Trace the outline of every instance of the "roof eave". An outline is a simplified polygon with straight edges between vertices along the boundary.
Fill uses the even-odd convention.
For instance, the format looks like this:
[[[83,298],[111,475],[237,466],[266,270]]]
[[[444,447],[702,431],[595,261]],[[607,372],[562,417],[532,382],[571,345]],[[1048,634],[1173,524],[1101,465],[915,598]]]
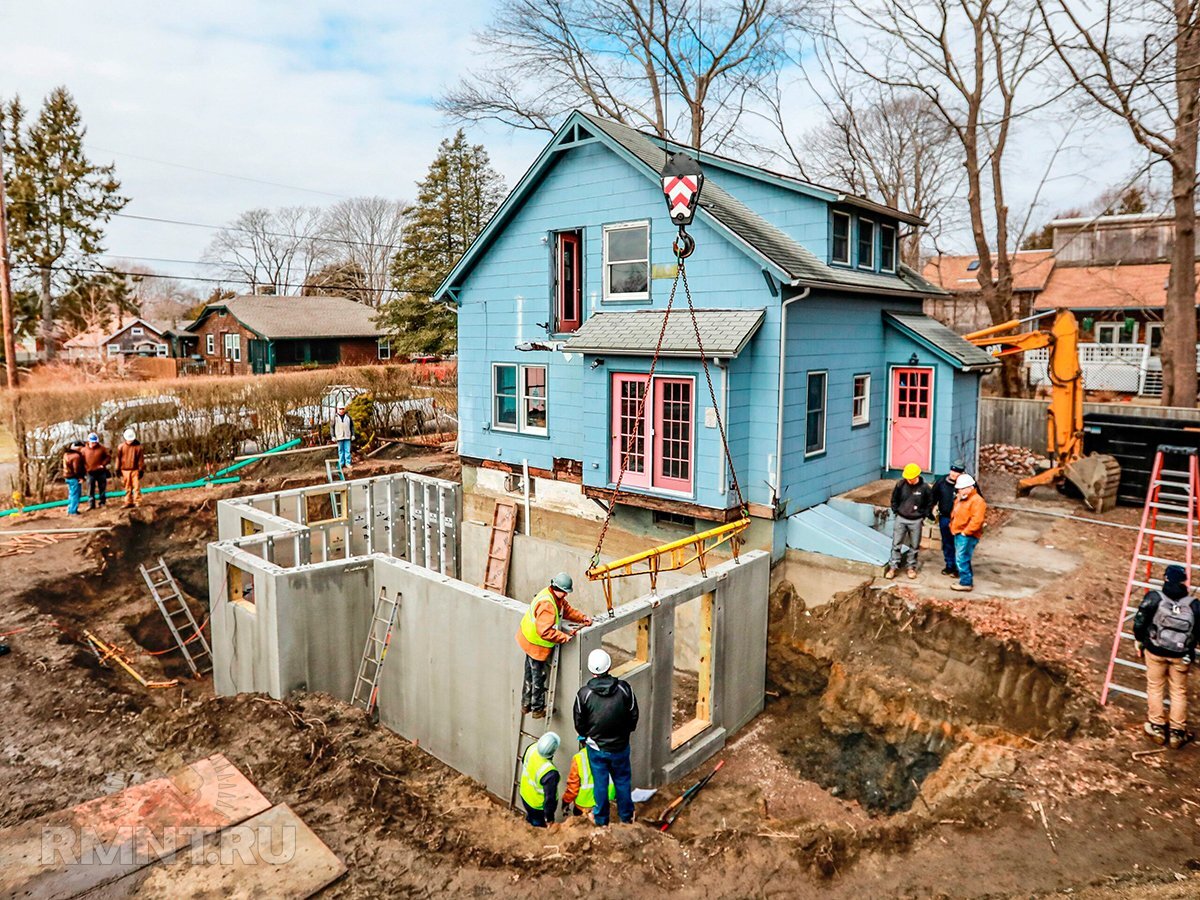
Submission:
[[[903,289],[890,289],[885,287],[853,285],[840,282],[831,282],[808,278],[798,278],[786,283],[791,287],[809,287],[839,291],[851,293],[912,299],[922,299],[928,297],[943,296],[946,292],[938,290],[932,291],[919,290],[915,288]]]

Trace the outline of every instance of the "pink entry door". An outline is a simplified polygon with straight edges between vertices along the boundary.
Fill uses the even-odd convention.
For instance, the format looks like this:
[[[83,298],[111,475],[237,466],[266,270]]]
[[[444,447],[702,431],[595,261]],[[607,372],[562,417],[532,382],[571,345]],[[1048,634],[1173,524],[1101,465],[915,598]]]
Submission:
[[[888,468],[901,469],[909,463],[917,463],[925,471],[930,471],[931,463],[933,397],[933,372],[931,368],[905,368],[892,369],[890,433]]]

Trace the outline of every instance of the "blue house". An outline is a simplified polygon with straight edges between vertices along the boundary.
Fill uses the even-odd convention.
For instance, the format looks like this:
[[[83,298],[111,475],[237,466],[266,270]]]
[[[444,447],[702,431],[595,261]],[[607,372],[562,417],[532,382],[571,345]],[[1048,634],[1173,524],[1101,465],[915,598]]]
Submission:
[[[898,260],[898,237],[925,223],[908,213],[723,157],[695,151],[706,177],[692,233],[698,247],[685,266],[711,376],[710,394],[682,287],[678,291],[653,379],[647,378],[675,275],[675,228],[667,217],[659,179],[666,153],[662,139],[577,111],[566,120],[435,295],[458,312],[460,446],[468,490],[480,475],[527,469],[537,478],[555,482],[553,495],[561,501],[566,487],[591,512],[609,497],[640,406],[644,420],[625,473],[619,516],[644,525],[652,509],[655,520],[725,522],[740,516],[717,424],[724,423],[734,468],[762,544],[782,553],[787,517],[916,461],[926,472],[944,472],[955,457],[975,458],[979,378],[997,362],[922,312],[922,299],[943,293]]]

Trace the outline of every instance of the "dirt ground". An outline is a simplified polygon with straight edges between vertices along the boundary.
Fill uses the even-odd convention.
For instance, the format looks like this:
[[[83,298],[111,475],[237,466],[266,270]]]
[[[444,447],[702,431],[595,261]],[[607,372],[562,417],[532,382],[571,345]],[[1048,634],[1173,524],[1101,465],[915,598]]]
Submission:
[[[711,897],[994,897],[1179,898],[1200,896],[1200,749],[1131,758],[1150,747],[1140,735],[1141,711],[1130,704],[1101,709],[1096,702],[1135,531],[997,510],[978,556],[1012,527],[1032,546],[1070,553],[1079,562],[1028,597],[990,597],[982,565],[979,590],[967,598],[949,594],[931,573],[902,585],[869,584],[810,611],[785,583],[772,596],[767,707],[718,756],[726,765],[667,835],[650,826],[670,800],[712,767],[708,764],[639,808],[639,823],[599,830],[577,820],[535,833],[473,782],[329,696],[302,695],[281,703],[261,696],[213,697],[210,683],[189,680],[168,645],[168,635],[137,574],[137,564],[163,555],[203,616],[206,596],[204,545],[214,536],[216,499],[323,480],[314,467],[289,464],[219,489],[160,496],[134,512],[113,508],[83,517],[82,526],[113,525],[111,531],[68,537],[35,553],[0,559],[0,628],[14,651],[0,662],[0,828],[156,777],[196,758],[222,751],[273,802],[287,802],[347,864],[350,872],[323,894],[340,897],[546,894]],[[100,666],[78,640],[83,628],[124,647],[137,670],[157,680],[181,679],[176,687],[146,689],[119,670]],[[448,450],[411,451],[355,469],[354,475],[404,468],[452,478],[457,464]],[[61,513],[5,520],[0,529],[65,526]],[[1012,479],[997,475],[982,482],[989,498],[1012,503]],[[1057,497],[1020,502],[1033,509],[1080,511]],[[1103,518],[1130,525],[1136,511],[1121,508]]]

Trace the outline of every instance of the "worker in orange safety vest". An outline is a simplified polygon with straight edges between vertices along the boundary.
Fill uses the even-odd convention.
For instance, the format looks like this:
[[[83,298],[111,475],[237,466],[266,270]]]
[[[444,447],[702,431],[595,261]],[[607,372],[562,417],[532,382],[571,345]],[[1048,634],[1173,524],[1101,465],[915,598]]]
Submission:
[[[550,657],[556,645],[569,642],[575,634],[560,627],[563,620],[589,626],[593,621],[590,617],[571,606],[566,599],[573,590],[573,581],[569,574],[561,572],[554,576],[549,585],[536,595],[522,618],[516,638],[518,644],[526,655],[522,699],[522,712],[531,714],[533,718],[544,718]]]

